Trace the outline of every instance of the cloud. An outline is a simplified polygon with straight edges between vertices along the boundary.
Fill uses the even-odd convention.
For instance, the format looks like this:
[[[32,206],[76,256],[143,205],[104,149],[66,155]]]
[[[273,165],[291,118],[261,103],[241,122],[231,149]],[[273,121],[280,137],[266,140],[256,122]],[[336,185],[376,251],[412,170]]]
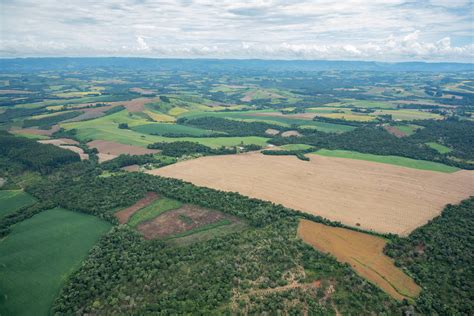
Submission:
[[[256,1],[230,0],[185,0],[181,1],[167,0],[107,0],[99,2],[88,0],[73,0],[65,2],[57,0],[11,0],[0,2],[1,33],[0,42],[0,56],[8,57],[21,56],[135,56],[166,57],[270,58],[339,59],[404,60],[433,60],[472,61],[474,32],[472,22],[473,7],[471,1],[445,0],[419,1],[403,0],[365,1],[357,0],[331,1],[264,0]]]

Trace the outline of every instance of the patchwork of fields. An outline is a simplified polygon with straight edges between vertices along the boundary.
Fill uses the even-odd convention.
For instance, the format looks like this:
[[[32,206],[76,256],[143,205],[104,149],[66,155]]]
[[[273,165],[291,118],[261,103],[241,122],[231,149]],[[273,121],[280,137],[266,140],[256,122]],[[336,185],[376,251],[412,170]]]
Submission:
[[[265,156],[257,153],[249,154],[198,158],[148,172],[151,174],[182,179],[199,185],[227,191],[236,191],[248,196],[279,203],[291,208],[317,215],[352,226],[384,233],[393,233],[405,235],[438,215],[446,203],[455,203],[474,194],[474,172],[463,170],[452,173],[445,173],[407,168],[386,164],[350,159],[326,157],[313,155],[308,163],[289,156]]]

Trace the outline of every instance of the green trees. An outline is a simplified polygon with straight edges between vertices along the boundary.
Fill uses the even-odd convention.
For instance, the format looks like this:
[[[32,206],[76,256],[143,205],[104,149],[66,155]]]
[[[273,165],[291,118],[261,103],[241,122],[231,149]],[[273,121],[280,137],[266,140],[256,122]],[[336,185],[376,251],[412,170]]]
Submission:
[[[439,217],[435,218],[426,225],[417,229],[406,238],[402,238],[388,244],[385,251],[388,255],[394,258],[397,265],[407,269],[424,289],[416,302],[417,309],[424,315],[470,315],[474,309],[474,296],[472,290],[474,286],[474,271],[472,265],[474,261],[473,231],[474,223],[474,196],[458,205],[448,205]]]

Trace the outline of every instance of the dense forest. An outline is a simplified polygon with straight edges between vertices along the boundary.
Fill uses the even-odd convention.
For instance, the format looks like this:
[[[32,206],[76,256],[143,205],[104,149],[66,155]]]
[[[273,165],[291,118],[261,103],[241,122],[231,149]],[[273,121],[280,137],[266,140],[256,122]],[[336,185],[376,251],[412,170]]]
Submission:
[[[474,270],[473,266],[474,258],[473,230],[474,224],[474,196],[458,205],[448,205],[440,216],[412,232],[408,238],[400,239],[388,244],[385,252],[395,259],[397,265],[405,268],[412,274],[417,282],[422,285],[424,289],[417,301],[417,307],[423,315],[470,315],[474,309]]]

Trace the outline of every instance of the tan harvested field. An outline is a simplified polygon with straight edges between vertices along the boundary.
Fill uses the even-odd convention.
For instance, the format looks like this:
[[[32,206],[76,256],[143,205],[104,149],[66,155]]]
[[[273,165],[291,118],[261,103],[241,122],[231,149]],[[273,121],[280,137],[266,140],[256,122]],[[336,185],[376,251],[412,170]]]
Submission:
[[[186,161],[147,172],[151,174],[182,179],[198,185],[228,191],[239,192],[244,195],[274,202],[298,210],[317,215],[352,226],[384,233],[392,233],[406,235],[439,214],[447,203],[456,203],[474,194],[474,171],[463,170],[452,173],[445,173],[414,169],[374,162],[312,155],[310,161],[302,161],[292,156],[266,156],[259,153],[204,157]]]
[[[198,227],[213,223],[228,217],[222,213],[215,211],[188,204],[186,204],[179,208],[166,212],[149,221],[144,222],[137,227],[139,231],[143,233],[144,237],[147,239],[161,238],[189,231]],[[183,220],[184,217],[188,220]]]
[[[297,131],[295,130],[289,130],[291,131],[286,131],[281,134],[282,137],[289,137],[296,136],[298,137],[302,135]]]
[[[99,163],[100,163],[111,160],[117,157],[118,155],[107,154],[101,153],[99,153],[97,154]]]
[[[369,280],[395,299],[399,300],[415,298],[420,293],[421,289],[412,279],[401,270],[395,266],[394,261],[382,252],[387,242],[382,238],[359,232],[354,231],[347,229],[327,226],[322,224],[302,219],[298,227],[298,236],[304,241],[322,252],[331,254],[336,257],[338,261],[350,264],[353,269],[361,276]]]
[[[159,97],[153,98],[141,97],[139,98],[134,99],[127,101],[106,102],[108,103],[106,104],[117,105],[122,105],[126,107],[129,112],[143,112],[145,109],[145,104],[156,101],[159,101],[160,99]]]
[[[81,160],[85,160],[89,159],[89,155],[85,153],[82,148],[76,146],[74,146],[80,144],[76,141],[71,139],[64,138],[60,138],[58,139],[40,140],[37,142],[44,144],[51,144],[55,146],[75,152],[79,155]]]
[[[159,152],[159,150],[148,149],[143,147],[130,145],[121,144],[116,142],[111,141],[99,140],[95,140],[87,143],[88,147],[92,148],[96,148],[101,154],[113,155],[117,156],[121,154],[138,155],[148,154],[155,153]]]
[[[147,206],[160,197],[154,192],[148,192],[145,197],[136,202],[135,204],[127,208],[122,210],[115,213],[115,215],[119,221],[120,224],[125,224],[132,215],[139,210]]]
[[[279,134],[280,131],[279,131],[275,129],[267,129],[265,132],[266,134],[271,135],[275,135]]]

